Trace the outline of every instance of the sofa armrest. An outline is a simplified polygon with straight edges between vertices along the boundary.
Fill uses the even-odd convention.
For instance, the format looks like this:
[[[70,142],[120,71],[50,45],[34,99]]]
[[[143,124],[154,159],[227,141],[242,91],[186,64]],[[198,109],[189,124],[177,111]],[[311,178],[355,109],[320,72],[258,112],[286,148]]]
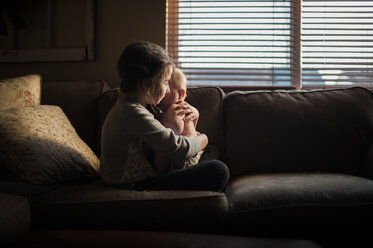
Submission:
[[[364,177],[367,177],[373,179],[373,145],[370,145],[365,155],[363,166],[363,168],[362,172]]]
[[[30,217],[30,207],[28,201],[26,197],[0,192],[0,214],[1,212],[0,221],[0,247],[11,245],[18,241],[29,231],[31,218]]]

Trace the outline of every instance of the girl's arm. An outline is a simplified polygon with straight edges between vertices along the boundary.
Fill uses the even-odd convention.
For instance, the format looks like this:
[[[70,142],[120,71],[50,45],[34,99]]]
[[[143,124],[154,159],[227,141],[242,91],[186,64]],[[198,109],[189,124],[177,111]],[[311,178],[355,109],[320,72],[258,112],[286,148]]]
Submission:
[[[156,152],[160,152],[166,155],[171,159],[180,160],[188,159],[196,155],[201,149],[201,147],[205,147],[206,143],[208,142],[207,137],[205,138],[197,136],[187,137],[177,135],[170,129],[165,127],[157,120],[154,117],[151,113],[142,106],[137,105],[132,108],[126,108],[122,114],[124,126],[127,130],[134,138],[142,140],[144,142]]]

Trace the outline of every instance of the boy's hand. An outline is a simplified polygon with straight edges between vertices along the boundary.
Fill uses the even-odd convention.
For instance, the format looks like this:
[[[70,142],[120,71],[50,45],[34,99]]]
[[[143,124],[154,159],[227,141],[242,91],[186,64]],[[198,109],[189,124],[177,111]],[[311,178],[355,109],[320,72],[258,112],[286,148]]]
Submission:
[[[179,104],[172,104],[167,110],[167,111],[163,113],[161,119],[161,123],[163,124],[167,122],[174,122],[177,117],[177,116],[184,115],[185,110],[181,108]]]
[[[166,112],[163,113],[160,119],[161,124],[167,128],[171,128],[175,133],[175,134],[179,135],[183,132],[184,128],[184,123],[182,119],[183,114],[185,110],[181,108],[178,104],[173,104],[168,108]]]
[[[188,123],[192,121],[194,122],[194,126],[196,127],[199,116],[199,113],[197,109],[190,105],[186,102],[182,102],[182,108],[186,111],[185,113],[185,117],[183,119],[185,124],[190,124]]]

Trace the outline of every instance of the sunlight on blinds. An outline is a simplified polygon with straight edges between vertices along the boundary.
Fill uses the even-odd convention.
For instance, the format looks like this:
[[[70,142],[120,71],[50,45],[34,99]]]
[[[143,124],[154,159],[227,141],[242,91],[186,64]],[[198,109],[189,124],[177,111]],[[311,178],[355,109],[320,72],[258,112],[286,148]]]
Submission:
[[[224,1],[200,0],[168,0],[168,35],[167,48],[187,76],[189,84],[240,85],[292,85],[292,48],[293,36],[292,1],[278,0]]]
[[[373,85],[373,1],[330,1],[302,0],[302,29],[301,33],[302,53],[302,83],[312,85]]]

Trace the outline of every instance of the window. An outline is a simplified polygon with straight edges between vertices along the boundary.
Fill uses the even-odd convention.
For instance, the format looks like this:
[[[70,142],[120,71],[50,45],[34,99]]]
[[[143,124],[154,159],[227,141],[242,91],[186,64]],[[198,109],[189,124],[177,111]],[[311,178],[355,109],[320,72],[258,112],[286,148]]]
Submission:
[[[303,85],[367,85],[373,85],[373,1],[326,1],[304,0],[302,2],[302,81]]]
[[[223,85],[233,86],[237,85],[272,86],[295,86],[299,88],[303,85],[368,85],[373,83],[373,1],[355,1],[287,0],[233,0],[229,1],[217,0],[168,0],[167,13],[167,49],[186,74],[190,85]]]

